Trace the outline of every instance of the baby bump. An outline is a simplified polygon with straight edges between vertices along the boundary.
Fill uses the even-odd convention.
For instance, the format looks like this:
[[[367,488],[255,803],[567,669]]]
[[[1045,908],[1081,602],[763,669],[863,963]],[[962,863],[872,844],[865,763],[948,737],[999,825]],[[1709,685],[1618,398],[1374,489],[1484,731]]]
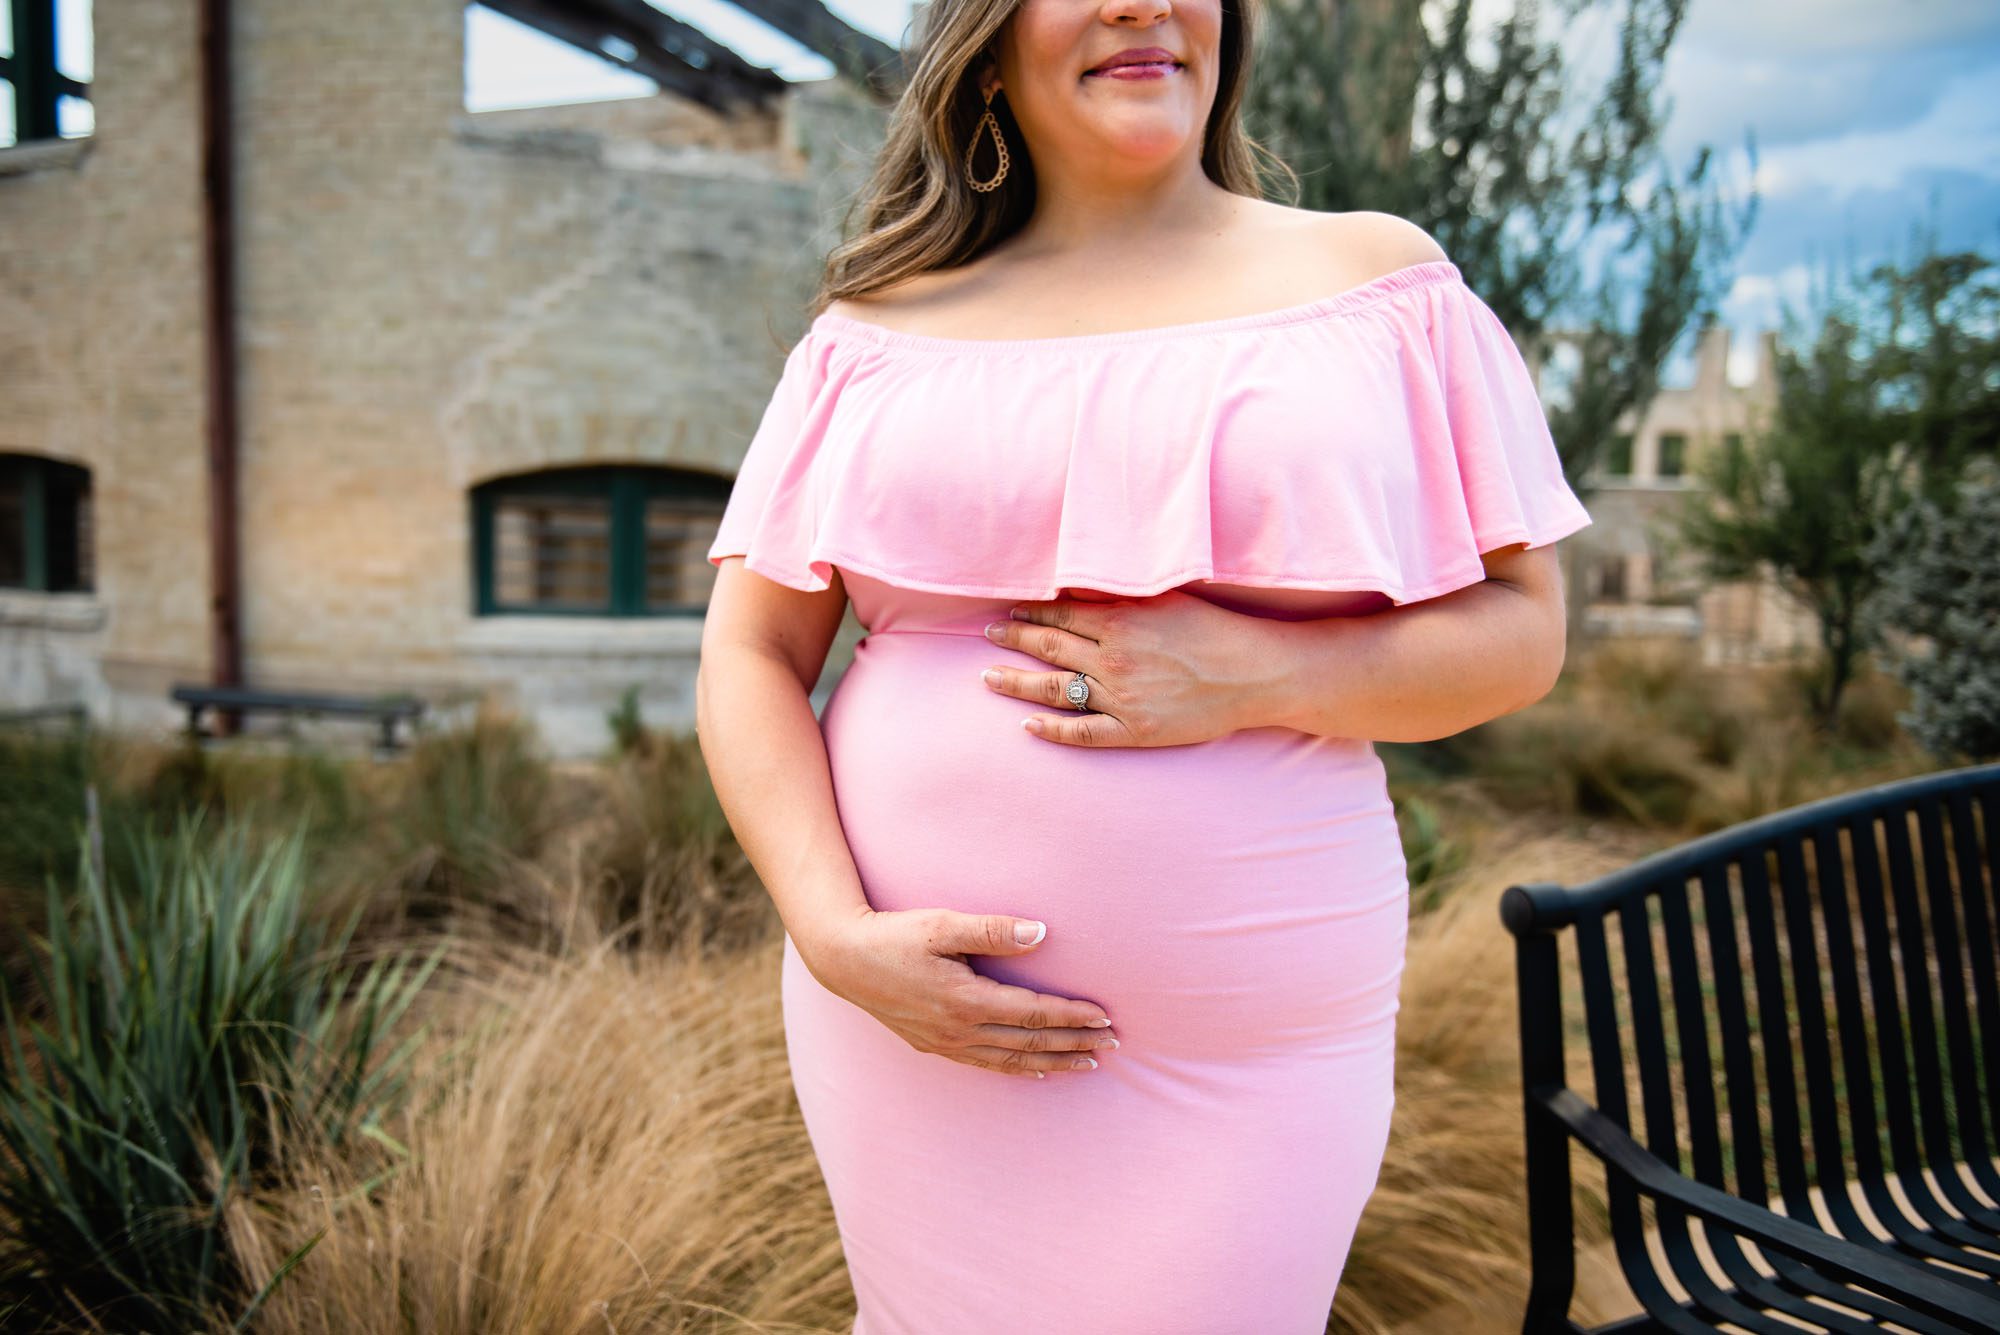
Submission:
[[[1049,707],[994,693],[978,677],[982,667],[1011,659],[1034,671],[1048,664],[975,635],[903,631],[868,635],[826,707],[822,722],[841,821],[870,902],[879,911],[935,907],[1036,918],[1049,923],[1049,936],[1030,956],[974,956],[973,968],[995,979],[1098,1002],[1112,1015],[1127,1054],[1157,1042],[1179,1055],[1252,1055],[1261,1044],[1295,1057],[1304,1047],[1332,1053],[1387,1046],[1397,1001],[1407,923],[1405,865],[1381,763],[1365,740],[1320,738],[1282,728],[1250,728],[1200,744],[1159,748],[1071,746],[1032,736],[1018,722]]]

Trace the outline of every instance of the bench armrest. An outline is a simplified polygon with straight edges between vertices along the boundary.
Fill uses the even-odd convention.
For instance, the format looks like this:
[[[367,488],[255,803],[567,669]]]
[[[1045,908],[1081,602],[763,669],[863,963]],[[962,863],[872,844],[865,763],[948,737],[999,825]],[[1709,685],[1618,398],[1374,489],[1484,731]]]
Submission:
[[[1843,1238],[1692,1179],[1666,1164],[1574,1091],[1563,1087],[1540,1096],[1537,1101],[1599,1159],[1647,1193],[1754,1242],[1879,1293],[1914,1310],[1973,1332],[2000,1331],[2000,1294],[1988,1297],[1917,1262]]]

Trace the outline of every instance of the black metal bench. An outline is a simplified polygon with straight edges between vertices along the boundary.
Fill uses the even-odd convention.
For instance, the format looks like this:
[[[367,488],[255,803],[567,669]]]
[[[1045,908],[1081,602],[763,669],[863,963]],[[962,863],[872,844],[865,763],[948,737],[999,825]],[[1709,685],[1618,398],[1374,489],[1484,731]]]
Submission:
[[[187,731],[192,735],[201,736],[200,716],[208,708],[236,712],[268,712],[311,716],[329,714],[370,718],[378,722],[381,730],[381,745],[384,750],[397,750],[396,724],[403,720],[415,721],[424,713],[424,702],[413,696],[401,694],[366,696],[333,693],[289,692],[240,687],[223,687],[176,684],[171,691],[171,699],[188,707]]]
[[[1883,1330],[1883,1321],[1917,1333],[2000,1330],[2000,920],[2000,763],[1928,774],[1806,804],[1712,833],[1572,888],[1547,882],[1509,886],[1499,908],[1516,940],[1532,1269],[1524,1332],[1585,1332],[1568,1316],[1575,1278],[1570,1138],[1604,1162],[1613,1247],[1643,1314],[1595,1328],[1604,1333],[1711,1331],[1724,1322],[1748,1332]],[[1567,1087],[1559,942],[1573,931],[1595,1102]],[[1649,1248],[1642,1201],[1650,1204],[1657,1241]]]

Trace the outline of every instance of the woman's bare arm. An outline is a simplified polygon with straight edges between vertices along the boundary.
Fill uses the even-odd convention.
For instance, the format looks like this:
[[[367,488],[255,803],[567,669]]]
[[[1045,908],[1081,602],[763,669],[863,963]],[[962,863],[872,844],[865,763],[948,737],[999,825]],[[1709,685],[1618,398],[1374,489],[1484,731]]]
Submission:
[[[1087,1052],[1117,1045],[1102,1006],[999,981],[974,971],[967,955],[1022,955],[1041,946],[1047,924],[1006,914],[973,914],[939,907],[878,913],[868,901],[838,814],[825,740],[809,701],[847,602],[838,574],[827,591],[796,591],[744,570],[741,556],[722,561],[708,612],[697,679],[697,734],[719,802],[773,900],[806,968],[829,990],[867,1011],[918,1050],[1000,1072],[1042,1079],[1047,1071],[1094,1068]]]
[[[1270,620],[1255,625],[1260,680],[1242,694],[1239,726],[1277,724],[1316,734],[1391,742],[1417,742],[1446,737],[1536,702],[1552,689],[1565,661],[1565,597],[1554,545],[1530,549],[1516,545],[1483,554],[1487,580],[1440,597],[1363,616],[1289,622]]]
[[[829,589],[809,592],[792,589],[748,572],[740,555],[721,562],[704,627],[696,685],[697,739],[723,812],[775,903],[787,931],[805,956],[830,929],[864,916],[870,908],[840,825],[823,738],[809,701],[848,602],[837,571]]]

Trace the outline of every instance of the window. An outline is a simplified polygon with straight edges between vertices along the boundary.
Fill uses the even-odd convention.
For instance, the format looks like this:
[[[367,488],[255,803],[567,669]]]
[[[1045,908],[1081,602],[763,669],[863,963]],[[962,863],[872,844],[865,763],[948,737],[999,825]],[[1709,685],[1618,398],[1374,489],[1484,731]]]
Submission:
[[[1663,433],[1658,440],[1658,459],[1657,476],[1664,478],[1682,476],[1684,471],[1686,435],[1678,433]]]
[[[1633,435],[1629,433],[1618,433],[1611,438],[1611,445],[1604,462],[1604,470],[1608,475],[1628,476],[1632,473]]]
[[[829,42],[859,43],[863,57],[874,62],[895,54],[893,45],[877,45],[876,36],[899,44],[904,18],[886,16],[850,33],[847,18],[772,5],[769,19],[732,5],[701,5],[692,13],[662,1],[553,5],[546,0],[489,0],[464,6],[463,106],[469,112],[545,107],[647,97],[664,91],[698,100],[723,113],[744,94],[777,94],[791,81],[824,79],[836,73],[834,64],[813,47]],[[806,45],[794,32],[809,34]]]
[[[0,146],[31,141],[88,135],[94,127],[90,84],[94,72],[90,0],[7,0],[0,4]]]
[[[1615,554],[1599,557],[1591,566],[1590,596],[1595,602],[1620,603],[1625,602],[1625,557]]]
[[[1726,450],[1732,454],[1738,453],[1743,447],[1743,434],[1739,432],[1730,432],[1723,435],[1723,443]]]
[[[483,483],[472,491],[476,609],[481,614],[533,613],[626,616],[703,613],[715,572],[704,556],[715,535],[732,482],[726,476],[653,466],[583,466],[516,475]]]
[[[94,584],[90,473],[83,467],[37,456],[0,454],[0,587],[50,592],[88,592]]]

